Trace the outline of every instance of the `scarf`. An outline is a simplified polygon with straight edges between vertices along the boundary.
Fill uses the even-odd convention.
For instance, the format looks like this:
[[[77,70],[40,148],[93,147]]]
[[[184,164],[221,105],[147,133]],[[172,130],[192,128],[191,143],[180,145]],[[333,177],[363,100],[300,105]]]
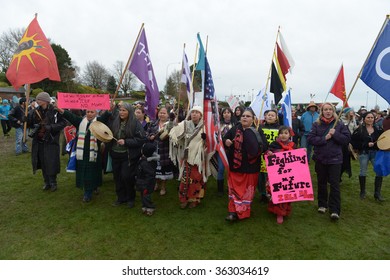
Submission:
[[[277,142],[281,147],[283,151],[293,150],[294,149],[294,145],[295,143],[291,141],[290,141],[286,143],[284,143],[278,139],[276,140]]]
[[[84,151],[85,137],[89,130],[89,124],[95,121],[96,117],[90,122],[88,121],[86,117],[84,117],[79,126],[78,137],[76,149],[76,159],[79,160],[83,160]],[[96,137],[90,132],[90,142],[89,157],[89,161],[92,162],[96,162],[96,160],[98,152],[98,146]]]
[[[322,116],[321,119],[325,124],[329,124],[334,121],[334,117],[329,118],[331,119],[326,119],[326,118]]]

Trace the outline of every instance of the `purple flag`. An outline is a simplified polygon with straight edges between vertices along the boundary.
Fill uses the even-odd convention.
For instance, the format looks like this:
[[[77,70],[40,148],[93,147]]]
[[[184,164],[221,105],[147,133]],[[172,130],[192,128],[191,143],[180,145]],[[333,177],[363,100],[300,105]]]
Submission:
[[[159,95],[160,95],[157,84],[153,69],[146,38],[145,29],[142,27],[142,31],[137,42],[136,41],[134,53],[130,64],[129,69],[141,82],[145,84],[146,91],[145,98],[145,108],[148,115],[150,119],[154,120],[156,117],[156,109],[159,103]]]

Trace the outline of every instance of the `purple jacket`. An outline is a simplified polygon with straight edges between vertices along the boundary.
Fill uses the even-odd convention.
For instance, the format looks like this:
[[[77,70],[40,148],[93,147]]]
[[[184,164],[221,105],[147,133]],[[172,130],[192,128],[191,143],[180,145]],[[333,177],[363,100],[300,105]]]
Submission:
[[[329,130],[334,125],[334,121],[329,124],[325,124],[322,120],[320,125],[317,122],[313,123],[312,128],[307,137],[308,143],[314,146],[314,153],[317,160],[323,164],[341,164],[343,160],[342,146],[348,144],[350,141],[351,137],[350,133],[348,129],[342,122],[338,122],[335,128],[335,132],[331,139],[325,141],[325,137]]]

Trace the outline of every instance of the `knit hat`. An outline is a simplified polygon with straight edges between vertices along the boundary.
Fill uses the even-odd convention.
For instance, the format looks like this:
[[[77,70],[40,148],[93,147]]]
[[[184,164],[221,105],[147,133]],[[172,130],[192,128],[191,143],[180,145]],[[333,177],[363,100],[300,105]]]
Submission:
[[[201,106],[195,105],[197,106],[193,106],[190,111],[189,113],[190,115],[192,111],[197,111],[201,113],[202,116],[203,114],[203,108]]]
[[[26,100],[26,99],[27,98],[23,97],[19,99],[19,104],[21,104],[27,101]]]
[[[36,98],[37,101],[44,101],[50,103],[51,101],[50,95],[46,92],[42,92],[38,94]]]
[[[2,102],[4,104],[8,104],[9,103],[7,99],[3,99]]]
[[[155,145],[151,143],[145,143],[142,148],[142,154],[146,157],[151,157],[155,151],[156,149]]]
[[[353,109],[349,107],[345,107],[347,108],[344,108],[343,113],[346,115]]]

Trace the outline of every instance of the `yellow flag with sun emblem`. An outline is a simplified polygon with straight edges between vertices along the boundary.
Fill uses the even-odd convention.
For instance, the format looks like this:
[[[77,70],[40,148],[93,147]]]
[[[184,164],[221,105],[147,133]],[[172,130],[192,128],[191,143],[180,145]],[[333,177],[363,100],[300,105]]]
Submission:
[[[16,89],[25,84],[37,83],[46,78],[55,81],[60,81],[60,77],[58,69],[56,57],[47,39],[39,25],[36,16],[29,25],[20,41],[11,61],[10,65],[7,71],[6,76],[14,88]]]

